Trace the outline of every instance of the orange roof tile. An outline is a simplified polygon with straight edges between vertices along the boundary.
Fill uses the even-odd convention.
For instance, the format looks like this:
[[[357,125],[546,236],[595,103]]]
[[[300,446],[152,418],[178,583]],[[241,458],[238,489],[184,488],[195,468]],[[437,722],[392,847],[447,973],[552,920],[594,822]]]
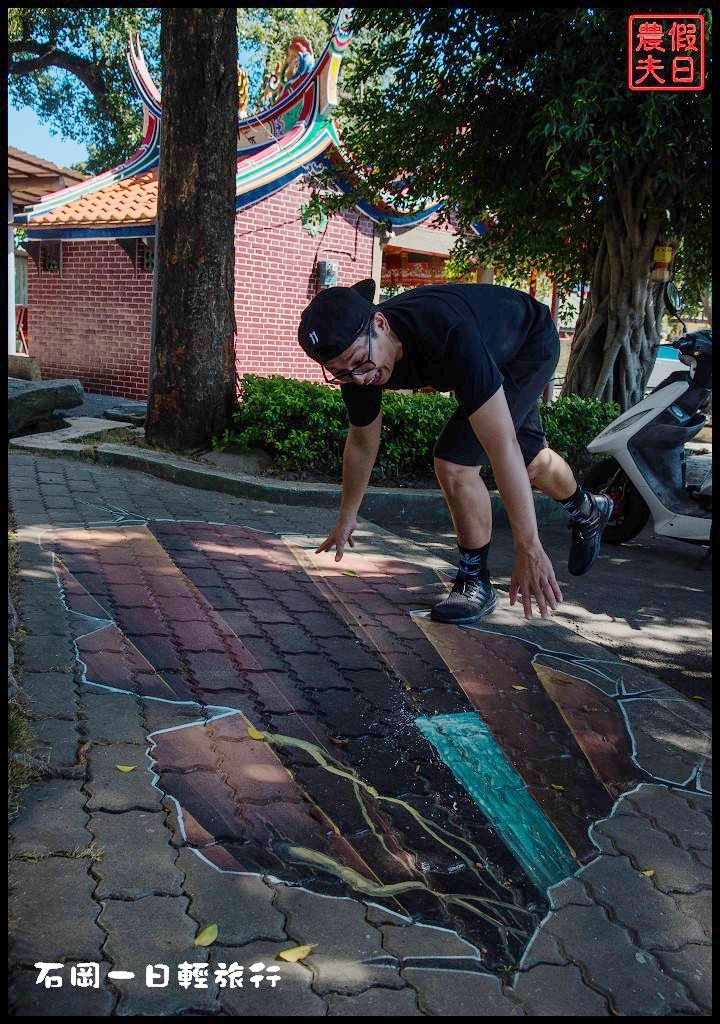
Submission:
[[[144,173],[127,178],[37,217],[32,218],[31,226],[46,225],[73,224],[78,225],[128,222],[133,223],[154,222],[157,209],[158,181],[157,167]]]

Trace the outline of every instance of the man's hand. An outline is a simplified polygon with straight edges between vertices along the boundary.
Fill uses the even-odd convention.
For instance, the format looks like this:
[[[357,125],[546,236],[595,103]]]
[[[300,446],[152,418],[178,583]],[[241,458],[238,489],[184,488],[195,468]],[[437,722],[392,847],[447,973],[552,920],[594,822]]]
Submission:
[[[530,619],[532,615],[531,597],[534,596],[539,611],[543,619],[547,619],[549,614],[548,609],[556,610],[558,603],[563,601],[563,595],[557,582],[551,562],[540,544],[530,548],[518,548],[512,574],[509,593],[511,607],[520,595],[522,601],[525,617]]]
[[[324,542],[316,549],[315,553],[319,553],[325,551],[330,551],[334,546],[336,549],[335,561],[340,561],[343,556],[345,546],[355,547],[352,538],[352,534],[357,525],[357,518],[345,519],[339,518],[330,534]]]

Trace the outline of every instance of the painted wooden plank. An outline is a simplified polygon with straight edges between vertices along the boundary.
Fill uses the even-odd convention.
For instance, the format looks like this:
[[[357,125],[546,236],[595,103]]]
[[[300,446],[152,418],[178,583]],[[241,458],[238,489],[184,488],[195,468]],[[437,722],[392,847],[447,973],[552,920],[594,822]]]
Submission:
[[[417,718],[415,723],[488,819],[534,883],[541,891],[574,873],[578,866],[563,839],[527,791],[523,781],[507,759],[488,728],[476,713]]]

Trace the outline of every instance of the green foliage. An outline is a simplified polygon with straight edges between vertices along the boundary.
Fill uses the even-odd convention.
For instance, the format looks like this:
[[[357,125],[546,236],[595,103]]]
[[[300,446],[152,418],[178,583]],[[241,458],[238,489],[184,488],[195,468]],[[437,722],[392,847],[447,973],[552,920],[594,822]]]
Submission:
[[[232,443],[246,450],[262,448],[272,456],[274,467],[281,471],[314,471],[340,478],[344,446],[348,427],[347,413],[340,391],[320,384],[274,376],[266,378],[245,375],[242,379],[239,403],[233,415],[234,431],[217,442],[217,446]],[[381,448],[374,474],[385,481],[403,481],[432,476],[432,446],[442,427],[456,406],[455,400],[440,394],[411,394],[386,393],[383,398],[383,424]]]
[[[593,398],[586,398],[575,395],[558,397],[551,405],[541,404],[540,409],[541,420],[550,447],[564,458],[578,475],[582,476],[593,460],[585,448],[587,444],[620,414],[620,406],[616,403],[605,403]]]
[[[339,472],[347,427],[347,417],[340,393],[323,385],[288,379],[276,375],[265,378],[246,374],[241,381],[239,403],[233,415],[233,443],[244,449],[262,448],[272,456],[274,464],[280,470],[308,469],[332,474]]]
[[[320,384],[274,376],[264,378],[246,374],[242,379],[239,401],[233,416],[233,429],[216,440],[213,446],[219,448],[232,444],[246,450],[263,449],[272,456],[274,468],[282,472],[314,471],[340,479],[344,445],[348,427],[347,413],[340,391]],[[381,445],[373,480],[388,484],[428,479],[434,476],[432,451],[436,438],[457,406],[454,398],[438,393],[412,393],[385,392],[383,396],[383,424]],[[589,462],[585,445],[620,413],[616,404],[571,396],[558,399],[552,406],[541,406],[541,414],[550,446],[569,461],[574,470],[581,472]],[[494,486],[491,469],[483,467],[482,475],[490,487]]]
[[[160,86],[159,8],[90,7],[86,8],[58,8],[13,8],[8,11],[9,50],[9,98],[13,106],[31,105],[41,122],[49,124],[51,131],[87,145],[90,159],[85,163],[76,165],[79,170],[97,174],[119,163],[136,150],[142,134],[142,108],[131,81],[126,53],[129,32],[139,32],[148,67],[156,82]]]
[[[627,89],[627,8],[447,8],[410,6],[403,8],[364,7],[354,11],[353,63],[343,69],[344,96],[337,113],[340,135],[364,180],[344,202],[349,203],[355,194],[377,199],[397,174],[410,191],[409,201],[444,195],[464,227],[481,218],[492,223],[492,231],[458,245],[456,260],[473,259],[522,280],[531,268],[552,274],[562,294],[589,280],[603,232],[604,197],[622,192],[629,182],[642,182],[648,209],[663,211],[662,233],[669,241],[692,240],[683,260],[686,287],[699,287],[709,279],[710,245],[711,59],[706,60],[707,76],[705,93],[635,93]],[[711,18],[706,35],[706,53],[711,53]]]

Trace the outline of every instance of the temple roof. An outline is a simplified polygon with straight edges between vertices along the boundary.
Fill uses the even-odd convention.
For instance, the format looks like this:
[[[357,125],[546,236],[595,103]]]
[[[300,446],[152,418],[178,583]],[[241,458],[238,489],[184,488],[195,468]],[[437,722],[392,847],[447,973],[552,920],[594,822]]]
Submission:
[[[53,163],[8,145],[8,182],[12,193],[14,210],[21,210],[29,204],[35,203],[50,192],[87,179],[88,175]]]
[[[332,168],[341,189],[342,148],[331,114],[337,102],[336,89],[340,62],[352,36],[349,26],[352,9],[342,8],[328,44],[316,63],[307,40],[296,35],[288,48],[285,62],[268,91],[269,106],[252,115],[239,117],[237,139],[236,206],[238,213],[280,190],[294,180]],[[105,238],[154,234],[157,210],[160,122],[162,115],[161,96],[148,71],[137,35],[129,41],[128,56],[132,80],[143,104],[144,118],[143,137],[137,152],[115,168],[45,196],[15,216],[15,224],[27,227],[28,239],[57,238]],[[442,208],[442,202],[429,203],[422,209],[409,214],[384,201],[377,205],[361,202],[356,206],[372,220],[407,227],[420,224]]]

